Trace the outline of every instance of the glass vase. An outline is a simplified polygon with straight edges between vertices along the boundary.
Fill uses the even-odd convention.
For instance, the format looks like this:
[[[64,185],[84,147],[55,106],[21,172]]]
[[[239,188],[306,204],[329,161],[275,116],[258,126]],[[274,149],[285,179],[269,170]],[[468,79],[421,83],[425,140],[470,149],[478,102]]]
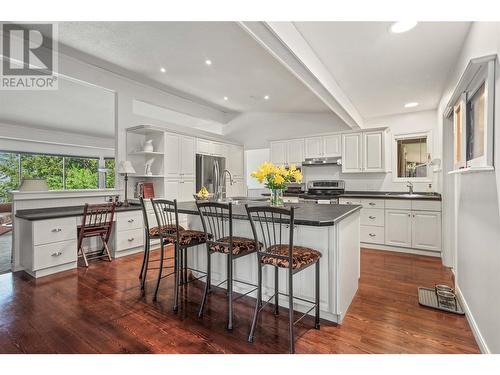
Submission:
[[[283,196],[284,190],[282,189],[271,189],[270,205],[279,207],[284,205],[284,201]]]

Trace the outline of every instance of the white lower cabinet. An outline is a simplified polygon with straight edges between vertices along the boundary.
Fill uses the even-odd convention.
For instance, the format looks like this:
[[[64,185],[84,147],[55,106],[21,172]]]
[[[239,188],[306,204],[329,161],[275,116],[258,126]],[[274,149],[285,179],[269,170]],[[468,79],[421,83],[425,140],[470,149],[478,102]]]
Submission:
[[[361,225],[360,230],[360,241],[366,243],[380,244],[384,244],[384,227],[375,226]]]
[[[387,209],[385,212],[385,244],[389,245],[405,247],[412,247],[411,235],[412,231],[411,230],[412,224],[410,211],[402,210],[397,210]]]
[[[414,248],[426,250],[441,251],[441,212],[423,211],[412,211],[412,247]]]

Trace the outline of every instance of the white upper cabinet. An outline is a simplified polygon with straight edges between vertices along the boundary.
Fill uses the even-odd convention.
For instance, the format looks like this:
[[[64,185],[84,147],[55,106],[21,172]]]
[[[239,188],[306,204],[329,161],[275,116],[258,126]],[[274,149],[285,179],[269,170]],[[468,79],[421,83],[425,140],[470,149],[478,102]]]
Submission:
[[[165,163],[165,177],[176,177],[180,176],[180,171],[181,167],[180,158],[181,136],[177,134],[170,133],[166,133],[166,140]]]
[[[223,144],[218,142],[212,142],[212,155],[217,156],[224,156],[224,148],[225,148]]]
[[[285,165],[287,162],[287,141],[273,141],[275,142],[270,142],[270,154],[271,162],[277,165]]]
[[[195,178],[195,138],[187,136],[182,136],[180,154],[180,162],[181,166],[180,171],[180,175],[185,178],[190,177]]]
[[[330,135],[323,137],[324,151],[323,156],[326,157],[336,157],[341,156],[341,136],[338,134],[334,135]]]
[[[323,157],[324,151],[324,141],[323,137],[311,137],[305,139],[305,157],[308,158],[316,158]]]
[[[362,153],[362,133],[350,133],[342,135],[342,173],[363,172]]]
[[[363,132],[363,145],[364,157],[363,161],[364,165],[364,172],[384,172],[384,131],[374,131],[372,132]]]
[[[213,141],[199,138],[197,138],[196,141],[196,153],[198,154],[202,154],[216,156],[224,156],[225,146],[223,143]]]
[[[379,130],[351,133],[346,133],[342,135],[342,173],[349,173],[387,172],[388,168],[388,151],[386,139],[387,137],[387,129],[377,129]]]
[[[292,164],[299,165],[304,161],[304,139],[295,139],[288,141],[287,148],[287,159],[286,161],[288,165]]]
[[[235,178],[239,177],[243,177],[244,173],[244,156],[243,147],[235,145],[226,145],[226,151],[224,156],[226,157],[226,167],[232,174]]]

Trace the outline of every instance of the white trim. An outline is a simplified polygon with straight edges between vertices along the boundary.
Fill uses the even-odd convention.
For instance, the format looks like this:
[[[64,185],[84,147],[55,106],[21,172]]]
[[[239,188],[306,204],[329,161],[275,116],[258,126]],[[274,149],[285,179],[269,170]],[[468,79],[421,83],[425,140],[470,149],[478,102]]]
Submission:
[[[93,149],[113,151],[114,153],[115,149],[114,148],[94,146],[78,144],[65,143],[39,140],[35,140],[26,138],[21,138],[6,136],[0,136],[0,139],[10,140],[13,141],[17,141],[41,144],[53,145],[58,146],[75,147]],[[80,134],[75,134],[78,135]]]
[[[491,172],[495,170],[496,169],[492,166],[482,166],[484,167],[478,166],[473,166],[469,167],[456,170],[449,171],[448,173],[449,175],[454,174],[461,174],[472,173],[487,172]]]
[[[478,326],[466,301],[461,291],[460,287],[456,283],[455,288],[457,296],[461,304],[470,327],[472,331],[477,344],[478,344],[481,353],[486,354],[492,354],[485,340],[480,331]]]
[[[427,150],[427,154],[431,154],[430,149],[433,143],[432,134],[432,130],[420,132],[402,133],[392,134],[392,178],[393,182],[417,182],[432,183],[431,171],[429,165],[427,165],[427,177],[397,177],[397,141],[403,139],[423,138],[424,137],[426,138]]]
[[[378,244],[360,242],[360,247],[368,249],[387,251],[419,255],[434,257],[441,257],[441,252],[437,251],[431,251],[409,248],[408,248]]]
[[[118,189],[82,189],[78,190],[60,190],[38,191],[11,191],[13,201],[27,200],[48,199],[64,199],[69,198],[92,197],[105,196],[118,195],[122,195],[122,190]]]

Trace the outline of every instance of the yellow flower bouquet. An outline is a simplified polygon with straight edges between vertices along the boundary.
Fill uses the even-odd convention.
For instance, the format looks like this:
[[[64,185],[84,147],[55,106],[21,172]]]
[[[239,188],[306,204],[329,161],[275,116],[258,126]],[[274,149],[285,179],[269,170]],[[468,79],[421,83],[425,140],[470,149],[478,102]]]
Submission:
[[[283,166],[276,166],[270,162],[265,162],[259,166],[257,170],[251,173],[251,176],[257,179],[261,183],[265,183],[265,186],[271,190],[271,205],[283,205],[283,190],[285,190],[288,184],[292,182],[302,182],[302,173],[297,169],[295,165],[290,165],[288,169]]]

